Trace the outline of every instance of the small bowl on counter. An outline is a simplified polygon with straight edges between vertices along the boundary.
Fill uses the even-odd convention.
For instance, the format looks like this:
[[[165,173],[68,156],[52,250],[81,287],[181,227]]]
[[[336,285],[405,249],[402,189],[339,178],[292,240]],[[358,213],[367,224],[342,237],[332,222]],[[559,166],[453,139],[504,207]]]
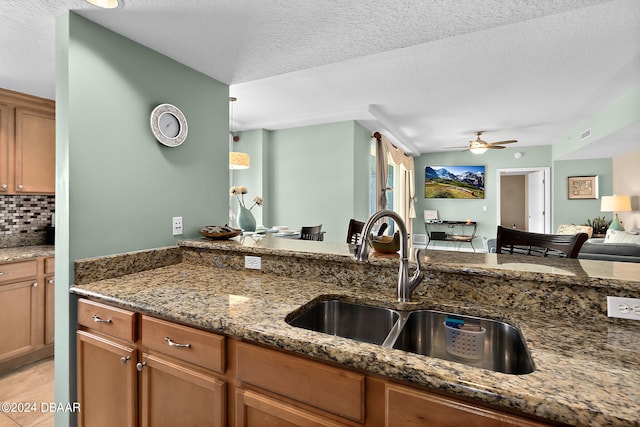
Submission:
[[[204,227],[200,229],[200,234],[206,238],[214,240],[223,240],[232,238],[241,234],[242,230],[227,226],[228,225],[220,226],[210,225]]]
[[[397,253],[400,249],[400,239],[399,232],[396,231],[393,236],[376,236],[370,235],[369,243],[372,248],[377,252],[386,254],[390,254]]]

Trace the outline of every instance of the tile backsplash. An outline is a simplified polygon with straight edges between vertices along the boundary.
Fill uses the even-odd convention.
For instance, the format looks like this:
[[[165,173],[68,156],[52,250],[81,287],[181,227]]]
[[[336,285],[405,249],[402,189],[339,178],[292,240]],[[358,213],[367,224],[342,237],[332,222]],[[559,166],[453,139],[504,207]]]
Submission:
[[[45,244],[46,236],[46,227],[52,226],[52,217],[55,212],[55,196],[51,195],[0,195],[0,248],[33,245]]]

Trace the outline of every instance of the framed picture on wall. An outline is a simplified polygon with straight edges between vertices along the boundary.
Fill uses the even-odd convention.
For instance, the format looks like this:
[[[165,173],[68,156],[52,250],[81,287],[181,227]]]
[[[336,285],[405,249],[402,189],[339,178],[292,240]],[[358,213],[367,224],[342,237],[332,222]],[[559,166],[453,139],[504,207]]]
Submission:
[[[568,177],[568,199],[598,199],[598,175],[594,176],[572,176]]]
[[[430,199],[484,199],[485,183],[485,166],[427,166],[425,170],[425,198]]]

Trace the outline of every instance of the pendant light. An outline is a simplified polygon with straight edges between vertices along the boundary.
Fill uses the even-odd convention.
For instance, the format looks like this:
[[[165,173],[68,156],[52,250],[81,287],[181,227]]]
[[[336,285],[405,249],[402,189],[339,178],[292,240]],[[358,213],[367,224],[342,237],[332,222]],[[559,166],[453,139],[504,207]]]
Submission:
[[[239,137],[234,134],[235,116],[235,103],[238,99],[234,97],[229,97],[230,105],[230,123],[229,127],[230,131],[229,136],[230,136],[229,141],[230,150],[229,155],[229,169],[235,170],[244,169],[248,169],[250,165],[250,158],[248,153],[238,152],[233,150],[233,144],[239,141]]]
[[[119,5],[119,1],[117,0],[85,0],[89,3],[100,8],[111,9],[117,8]]]

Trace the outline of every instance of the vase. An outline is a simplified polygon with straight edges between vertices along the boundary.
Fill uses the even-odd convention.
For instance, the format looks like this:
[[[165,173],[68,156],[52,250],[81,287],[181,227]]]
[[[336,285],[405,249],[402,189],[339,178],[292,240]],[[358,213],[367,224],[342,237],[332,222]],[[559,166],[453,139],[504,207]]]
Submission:
[[[256,221],[253,215],[250,210],[240,205],[237,219],[237,223],[238,227],[244,231],[248,231],[255,232],[256,228]]]

